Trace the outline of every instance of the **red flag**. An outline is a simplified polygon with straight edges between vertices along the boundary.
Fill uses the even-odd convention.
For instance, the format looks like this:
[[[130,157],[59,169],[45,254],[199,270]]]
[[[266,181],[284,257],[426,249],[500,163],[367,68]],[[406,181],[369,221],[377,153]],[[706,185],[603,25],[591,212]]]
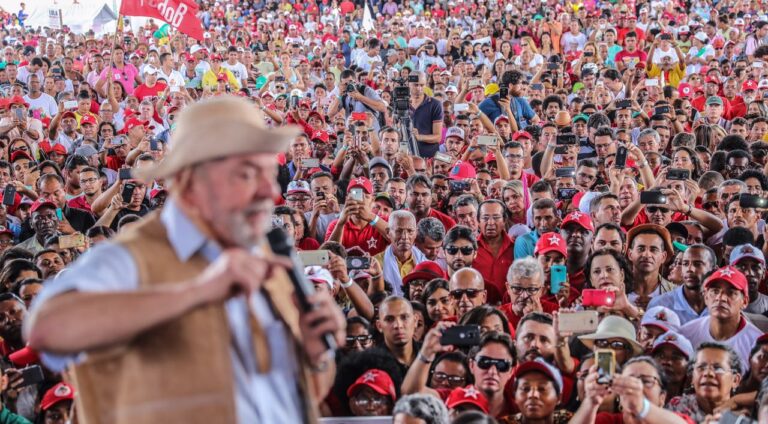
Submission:
[[[195,16],[199,9],[196,3],[192,0],[123,0],[120,9],[120,14],[124,16],[141,16],[159,19],[169,24],[173,28],[198,40],[203,40],[203,33],[202,22]]]

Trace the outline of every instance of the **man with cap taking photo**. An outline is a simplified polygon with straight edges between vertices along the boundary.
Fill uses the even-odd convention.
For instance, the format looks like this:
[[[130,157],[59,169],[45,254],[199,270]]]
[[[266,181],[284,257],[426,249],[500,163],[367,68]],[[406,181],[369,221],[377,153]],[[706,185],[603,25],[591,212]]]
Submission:
[[[25,331],[32,348],[52,354],[48,365],[57,370],[79,358],[73,372],[78,385],[79,415],[90,422],[108,416],[111,422],[309,422],[317,417],[317,400],[324,397],[333,379],[334,365],[322,340],[329,332],[342,345],[345,319],[328,293],[319,293],[308,298],[315,310],[301,316],[293,301],[290,282],[282,268],[292,266],[272,253],[264,241],[277,188],[274,155],[286,148],[297,129],[267,130],[260,113],[248,101],[224,95],[188,107],[181,113],[173,141],[177,147],[160,164],[142,168],[139,177],[148,182],[158,178],[169,182],[169,197],[161,213],[153,214],[109,242],[90,252],[41,292]],[[103,320],[106,313],[114,319]]]

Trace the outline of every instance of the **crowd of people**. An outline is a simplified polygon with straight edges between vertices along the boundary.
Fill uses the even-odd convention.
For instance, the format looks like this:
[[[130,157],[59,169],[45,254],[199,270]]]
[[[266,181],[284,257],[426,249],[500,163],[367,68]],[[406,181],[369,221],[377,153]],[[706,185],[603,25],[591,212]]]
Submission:
[[[56,283],[74,263],[87,261],[91,250],[164,210],[169,186],[161,179],[143,180],[139,171],[162,162],[178,141],[177,118],[189,105],[224,96],[243,96],[268,128],[298,127],[301,131],[275,159],[277,188],[270,222],[293,238],[309,282],[335,299],[346,316],[346,343],[338,348],[333,389],[316,405],[324,417],[391,416],[397,423],[713,423],[740,415],[768,423],[768,225],[768,8],[763,2],[741,0],[649,1],[372,0],[365,4],[351,0],[198,1],[203,40],[161,30],[162,21],[138,26],[126,18],[124,33],[99,35],[25,26],[26,10],[3,11],[0,68],[0,282],[1,423],[76,423],[78,387],[61,358],[38,350],[22,335],[26,320],[64,288]],[[96,276],[109,265],[89,262]]]

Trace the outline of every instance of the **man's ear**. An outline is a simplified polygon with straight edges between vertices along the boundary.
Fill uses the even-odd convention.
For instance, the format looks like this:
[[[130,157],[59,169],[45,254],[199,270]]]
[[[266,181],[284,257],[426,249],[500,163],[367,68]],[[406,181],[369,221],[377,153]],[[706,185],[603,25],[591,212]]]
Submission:
[[[7,374],[3,373],[2,376],[1,378],[0,376],[0,393],[4,392],[7,388],[8,384],[8,378]]]

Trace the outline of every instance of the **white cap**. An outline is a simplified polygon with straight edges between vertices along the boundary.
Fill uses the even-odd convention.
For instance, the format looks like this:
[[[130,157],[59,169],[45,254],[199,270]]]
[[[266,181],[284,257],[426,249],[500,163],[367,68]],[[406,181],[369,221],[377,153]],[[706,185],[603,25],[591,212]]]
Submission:
[[[143,71],[145,74],[152,75],[156,75],[158,70],[153,66],[152,65],[148,65],[146,66],[145,66]]]
[[[670,331],[677,331],[679,328],[681,323],[678,315],[672,310],[663,306],[655,306],[647,310],[643,316],[641,322],[641,326],[657,326],[665,332]]]
[[[201,46],[196,44],[191,47],[190,52],[191,54],[195,54],[200,51],[203,50],[205,50],[205,48]]]
[[[699,31],[694,36],[696,39],[703,43],[707,42],[708,41],[708,37],[705,32]]]

